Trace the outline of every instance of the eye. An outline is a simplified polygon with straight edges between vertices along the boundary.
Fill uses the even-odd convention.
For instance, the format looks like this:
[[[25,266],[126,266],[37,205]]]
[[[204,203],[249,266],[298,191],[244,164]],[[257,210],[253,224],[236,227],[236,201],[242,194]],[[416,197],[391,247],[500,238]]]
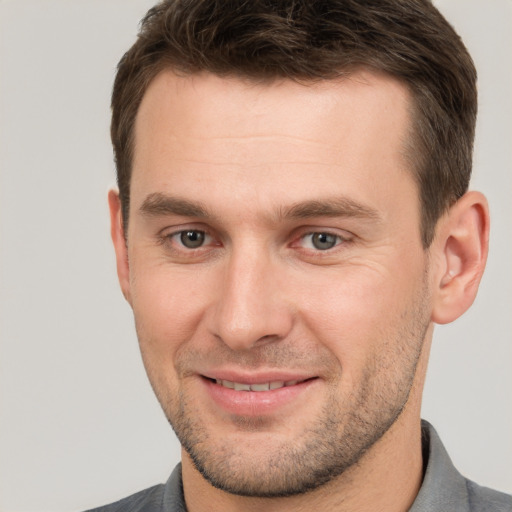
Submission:
[[[217,249],[221,247],[223,243],[212,234],[205,230],[191,227],[180,229],[176,225],[173,232],[165,229],[158,234],[157,243],[162,246],[167,257],[174,259],[173,261],[185,263],[193,263],[201,261],[217,253]]]
[[[343,242],[343,240],[340,236],[325,232],[314,232],[306,235],[302,238],[303,242],[303,247],[309,249],[313,249],[323,251],[329,250]]]
[[[175,235],[183,246],[189,249],[195,249],[200,247],[204,244],[208,237],[204,231],[194,230],[186,230],[175,234]]]

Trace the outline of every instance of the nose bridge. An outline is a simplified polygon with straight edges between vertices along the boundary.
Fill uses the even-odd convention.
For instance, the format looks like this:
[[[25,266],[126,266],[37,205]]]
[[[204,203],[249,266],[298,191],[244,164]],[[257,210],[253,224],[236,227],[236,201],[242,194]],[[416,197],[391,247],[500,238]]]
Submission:
[[[275,341],[284,337],[291,328],[292,318],[282,290],[280,286],[280,268],[278,262],[266,251],[260,247],[256,249],[252,243],[233,250],[226,264],[216,303],[214,323],[214,333],[233,349],[238,350],[250,349],[258,343]]]

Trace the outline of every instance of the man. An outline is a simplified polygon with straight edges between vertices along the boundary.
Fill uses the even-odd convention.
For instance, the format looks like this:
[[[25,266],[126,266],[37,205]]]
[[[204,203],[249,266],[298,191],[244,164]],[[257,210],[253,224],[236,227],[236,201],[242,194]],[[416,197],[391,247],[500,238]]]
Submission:
[[[120,191],[108,195],[120,286],[133,311],[144,364],[155,392],[182,445],[182,461],[168,481],[99,510],[210,510],[390,510],[512,510],[512,498],[467,481],[455,470],[432,426],[420,421],[421,397],[434,323],[450,323],[470,307],[485,266],[490,218],[484,196],[468,190],[476,109],[476,75],[472,61],[456,33],[427,0],[350,1],[280,1],[228,2],[176,0],[161,3],[146,15],[138,40],[121,60],[114,86],[112,132]]]

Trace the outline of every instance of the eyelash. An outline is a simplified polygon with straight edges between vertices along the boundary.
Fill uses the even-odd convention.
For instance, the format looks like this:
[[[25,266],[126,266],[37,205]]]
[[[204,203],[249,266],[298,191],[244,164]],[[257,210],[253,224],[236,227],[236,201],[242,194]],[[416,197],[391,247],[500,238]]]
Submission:
[[[352,242],[353,237],[341,235],[328,230],[316,230],[306,232],[301,234],[293,240],[289,247],[301,249],[307,253],[313,253],[318,257],[326,257],[336,251],[341,250],[340,246],[344,246]],[[195,228],[190,228],[161,234],[159,238],[160,244],[165,245],[173,252],[183,254],[187,254],[191,256],[205,251],[215,238],[208,230]],[[312,239],[309,243],[310,247],[304,247],[304,242],[310,237],[314,237],[315,235],[334,238],[334,246],[323,249],[315,248]],[[194,233],[204,237],[204,242],[200,245],[196,247],[188,247],[183,244],[182,238],[186,233]],[[221,243],[217,243],[213,246],[221,246]]]
[[[315,236],[321,236],[334,238],[334,246],[322,249],[315,247],[310,247],[309,249],[320,252],[328,252],[348,241],[348,239],[338,234],[327,231],[314,231],[305,234],[300,237],[299,240],[304,241],[307,237],[311,237],[311,241],[310,245],[314,246],[314,240],[313,242]]]
[[[178,241],[177,239],[182,237],[185,233],[195,233],[205,237],[204,238],[206,243],[209,239],[213,240],[215,238],[207,232],[209,231],[201,229],[197,229],[192,228],[188,229],[184,229],[170,233],[165,233],[160,236],[160,240],[162,244],[167,245],[171,245],[176,244],[180,246],[180,249],[175,249],[180,251],[193,252],[199,250],[204,249],[205,244],[204,243],[199,246],[195,248],[190,248],[185,246],[182,241]]]

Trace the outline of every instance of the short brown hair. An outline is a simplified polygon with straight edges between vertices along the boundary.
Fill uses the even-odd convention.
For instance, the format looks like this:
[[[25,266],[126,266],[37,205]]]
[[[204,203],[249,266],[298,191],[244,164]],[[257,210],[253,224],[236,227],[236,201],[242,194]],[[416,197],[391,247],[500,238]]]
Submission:
[[[286,78],[306,83],[343,76],[362,66],[387,73],[409,86],[413,99],[413,124],[408,153],[420,191],[423,245],[428,248],[433,238],[437,220],[467,190],[471,173],[473,144],[477,107],[476,72],[472,60],[460,38],[429,0],[165,0],[149,10],[142,21],[138,39],[120,61],[112,95],[112,122],[111,129],[124,222],[128,221],[134,126],[138,109],[149,83],[163,68],[171,68],[181,73],[190,74],[204,71],[223,76],[237,76],[259,81]]]

